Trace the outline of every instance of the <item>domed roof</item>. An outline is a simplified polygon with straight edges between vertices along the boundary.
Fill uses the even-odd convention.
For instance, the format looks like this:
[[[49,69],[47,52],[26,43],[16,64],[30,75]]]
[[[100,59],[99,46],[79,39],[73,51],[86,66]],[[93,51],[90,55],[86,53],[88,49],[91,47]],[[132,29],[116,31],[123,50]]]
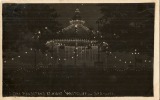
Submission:
[[[64,28],[60,31],[57,32],[59,38],[72,39],[90,39],[92,37],[94,37],[90,35],[93,35],[93,31],[92,31],[87,27],[83,24],[85,24],[85,21],[81,19],[80,15],[79,14],[80,12],[78,8],[75,10],[75,15],[72,20],[68,21],[70,22],[70,25]]]
[[[89,28],[84,25],[85,23],[85,21],[81,19],[80,12],[78,8],[75,10],[75,14],[72,20],[68,21],[70,22],[70,25],[62,29],[55,34],[53,39],[49,41],[47,41],[46,45],[49,46],[51,46],[55,44],[57,45],[61,45],[63,44],[68,45],[72,46],[70,45],[75,45],[75,43],[79,43],[77,44],[82,46],[91,45],[95,45],[93,44],[97,43],[97,38],[96,40],[97,33],[99,33],[98,31],[94,31],[89,29]]]
[[[85,24],[85,21],[81,19],[80,18],[82,17],[78,17],[80,12],[78,8],[75,10],[75,15],[72,20],[69,21],[70,25],[64,28],[57,32],[56,33],[54,37],[54,39],[85,39],[89,40],[91,39],[95,39],[94,36],[96,32],[92,30],[91,30],[83,24]]]

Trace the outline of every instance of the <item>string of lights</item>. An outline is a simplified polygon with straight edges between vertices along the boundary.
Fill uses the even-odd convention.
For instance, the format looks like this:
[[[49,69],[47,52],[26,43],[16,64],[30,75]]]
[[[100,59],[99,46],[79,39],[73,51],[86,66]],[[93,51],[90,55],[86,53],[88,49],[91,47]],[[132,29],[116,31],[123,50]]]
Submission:
[[[137,61],[127,60],[129,59],[125,60],[127,59],[123,60],[120,56],[119,58],[118,55],[116,55],[110,51],[109,54],[110,55],[114,57],[114,59],[122,63],[127,64],[133,64],[131,63],[135,62]],[[40,34],[41,36],[41,31],[38,31],[37,34],[36,32],[32,38],[37,39],[39,39]],[[134,51],[130,54],[135,55],[140,55],[139,51],[138,53],[136,48],[135,51]],[[99,33],[99,31],[95,32],[96,31],[92,31],[92,32],[94,35],[95,40],[97,38],[98,40],[98,37],[95,36],[95,33]],[[153,61],[145,59],[144,62],[147,63],[147,62],[150,63]],[[83,53],[83,49],[82,51],[79,51],[76,56],[77,56],[78,58],[79,54]],[[65,61],[69,59],[63,58],[65,59],[57,58],[59,60],[64,60]],[[16,58],[11,58],[11,61],[14,61]],[[17,58],[20,58],[22,57],[19,55],[18,54]],[[103,42],[103,44],[108,45],[106,42]],[[30,53],[26,51],[26,52],[23,53],[28,54]],[[7,63],[7,60],[4,60],[4,63]],[[30,48],[30,51],[34,50],[32,49],[34,48]],[[46,52],[45,56],[47,57],[48,55]],[[75,58],[73,57],[75,56],[71,56],[71,59]],[[46,30],[48,30],[48,27],[45,27]],[[118,35],[114,33],[113,35],[116,36]],[[47,41],[50,42],[55,42],[53,40],[51,41]],[[51,59],[53,59],[52,55],[50,58]],[[61,30],[63,30],[67,29],[65,28],[63,29]],[[101,34],[101,39],[103,37]],[[60,43],[57,44],[60,45]],[[68,26],[71,27],[73,26]],[[59,30],[58,32],[60,32]],[[93,43],[92,44],[93,46]],[[108,50],[108,47],[107,48]],[[40,52],[40,49],[39,50]]]

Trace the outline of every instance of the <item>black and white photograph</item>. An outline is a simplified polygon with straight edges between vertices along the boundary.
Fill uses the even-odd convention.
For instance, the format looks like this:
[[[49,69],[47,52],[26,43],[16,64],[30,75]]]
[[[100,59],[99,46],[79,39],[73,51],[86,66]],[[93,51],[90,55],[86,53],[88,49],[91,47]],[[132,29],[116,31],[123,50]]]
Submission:
[[[154,58],[155,18],[155,3],[2,3],[2,54],[3,65],[2,68],[2,96],[5,97],[127,97],[153,97],[155,93],[154,92]]]

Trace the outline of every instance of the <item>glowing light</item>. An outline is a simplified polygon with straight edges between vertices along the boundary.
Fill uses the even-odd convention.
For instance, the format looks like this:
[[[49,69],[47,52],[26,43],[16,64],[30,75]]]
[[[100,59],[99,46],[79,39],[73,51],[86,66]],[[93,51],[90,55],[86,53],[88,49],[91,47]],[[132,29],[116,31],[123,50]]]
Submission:
[[[130,63],[132,63],[131,60]]]
[[[24,52],[27,54],[29,52]]]
[[[51,59],[53,58],[52,56]]]
[[[116,55],[115,58],[117,58]]]
[[[126,60],[125,63],[127,63]]]
[[[60,58],[59,59],[60,61]]]
[[[32,49],[33,48],[29,49],[32,50]]]
[[[136,52],[135,53],[136,55]]]
[[[151,62],[150,59],[149,62]]]
[[[112,53],[111,51],[110,54]]]
[[[146,59],[145,62],[147,61]]]
[[[103,37],[102,35],[101,38]]]
[[[14,60],[14,58],[11,59]]]
[[[139,54],[139,53],[140,52],[136,53]]]
[[[47,54],[44,55],[47,56]]]
[[[6,63],[6,61],[3,62]]]
[[[78,58],[78,55],[77,56]]]
[[[132,54],[133,56],[133,53]]]
[[[73,56],[72,59],[74,58]]]
[[[137,51],[136,48],[135,51]]]
[[[46,26],[45,29],[48,29]]]
[[[63,59],[66,60],[66,58]]]
[[[118,60],[121,61],[121,59]]]
[[[20,56],[17,57],[20,58]]]
[[[94,36],[94,38],[95,38],[95,37]]]
[[[42,32],[39,31],[38,33],[40,34]]]

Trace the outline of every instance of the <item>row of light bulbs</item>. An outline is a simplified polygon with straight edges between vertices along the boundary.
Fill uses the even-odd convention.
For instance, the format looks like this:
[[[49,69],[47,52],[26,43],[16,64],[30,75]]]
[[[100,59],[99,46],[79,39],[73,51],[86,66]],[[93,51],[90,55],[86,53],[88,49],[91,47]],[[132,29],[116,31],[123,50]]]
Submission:
[[[151,60],[144,60],[145,63],[149,62],[150,64],[151,62]],[[136,53],[137,50],[135,48],[135,53],[138,54],[140,53]],[[120,60],[119,58],[119,62],[122,62],[121,58]],[[127,62],[128,61],[124,61],[125,65]],[[71,58],[73,59],[75,57],[72,56]],[[25,52],[25,54],[28,54],[28,52]],[[45,54],[45,56],[48,56],[48,54]],[[113,57],[116,59],[117,57],[118,56]],[[65,57],[63,60],[67,60]],[[5,59],[4,63],[8,62],[6,61]],[[132,63],[132,61],[129,61],[129,63]],[[34,49],[30,48],[31,51]],[[108,52],[111,54],[113,52]],[[21,56],[18,56],[19,59]],[[14,60],[14,58],[10,59],[13,60]],[[58,60],[61,60],[59,57]],[[78,57],[78,53],[76,56]],[[83,51],[82,49],[81,54]],[[53,59],[53,57],[50,58]],[[76,47],[76,49],[77,49],[77,48]],[[40,52],[40,49],[39,50]],[[132,52],[132,54],[133,54],[133,53]]]

